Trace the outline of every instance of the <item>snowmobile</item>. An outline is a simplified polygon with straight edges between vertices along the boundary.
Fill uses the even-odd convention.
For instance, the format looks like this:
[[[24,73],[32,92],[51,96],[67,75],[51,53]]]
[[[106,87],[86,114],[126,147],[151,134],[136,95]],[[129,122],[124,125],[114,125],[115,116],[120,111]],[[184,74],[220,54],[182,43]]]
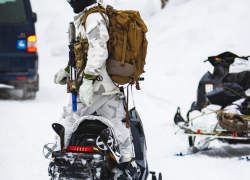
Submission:
[[[214,70],[212,74],[208,71],[201,79],[198,86],[197,95],[197,99],[196,101],[192,103],[190,111],[191,110],[199,110],[199,111],[203,108],[206,103],[206,99],[205,95],[210,92],[217,87],[222,83],[222,79],[229,73],[230,64],[231,66],[234,62],[236,57],[247,61],[249,57],[240,57],[237,55],[230,52],[225,52],[215,56],[207,57],[209,58],[203,62],[205,62],[209,61],[214,68]]]
[[[178,107],[174,119],[174,123],[180,127],[188,137],[190,149],[194,151],[203,150],[207,150],[211,141],[218,139],[228,143],[250,143],[249,134],[248,130],[243,131],[240,133],[235,133],[234,130],[230,131],[220,126],[218,120],[226,123],[230,121],[235,121],[236,123],[243,120],[241,116],[235,116],[223,113],[222,110],[226,106],[217,106],[212,104],[210,106],[207,97],[208,99],[209,94],[212,94],[217,91],[225,85],[225,78],[229,76],[238,76],[238,74],[233,75],[229,73],[230,69],[233,65],[236,66],[244,66],[249,71],[248,63],[248,59],[250,56],[242,57],[239,56],[230,52],[225,52],[219,55],[210,57],[204,62],[209,61],[214,67],[213,75],[208,71],[200,80],[197,92],[197,100],[193,102],[190,109],[187,114],[187,121],[181,116],[180,107]],[[235,60],[236,58],[240,59],[240,63],[235,64]],[[207,123],[207,127],[202,126],[203,122]],[[244,68],[240,67],[240,69],[244,70]],[[201,120],[202,116],[205,119]],[[246,74],[247,72],[242,72],[244,73]]]
[[[48,169],[49,176],[51,176],[51,180],[117,180],[126,180],[131,178],[126,175],[125,170],[121,168],[120,161],[121,156],[119,153],[118,141],[117,134],[112,126],[112,123],[106,119],[97,115],[92,115],[86,116],[80,118],[74,123],[73,132],[69,146],[66,150],[64,147],[64,127],[61,125],[56,123],[51,126],[60,138],[60,150],[55,150],[57,145],[55,144],[46,144],[43,150],[45,158],[52,160]],[[152,180],[157,180],[156,173],[149,171],[147,157],[147,149],[145,136],[143,128],[142,122],[136,108],[132,108],[129,112],[129,123],[133,139],[135,154],[135,160],[137,164],[137,170],[140,180],[146,180],[150,173],[152,176]],[[122,96],[124,107],[126,109],[126,97]],[[158,180],[162,180],[162,176],[159,172]],[[120,88],[122,93],[124,94],[123,88]],[[125,118],[122,122],[126,122]]]

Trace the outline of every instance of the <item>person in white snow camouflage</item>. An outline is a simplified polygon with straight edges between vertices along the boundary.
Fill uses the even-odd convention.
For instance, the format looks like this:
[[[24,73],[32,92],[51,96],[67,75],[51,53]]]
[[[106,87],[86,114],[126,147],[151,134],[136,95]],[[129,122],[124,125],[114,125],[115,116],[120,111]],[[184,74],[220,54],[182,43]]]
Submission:
[[[87,11],[92,8],[98,6],[98,4],[105,8],[107,7],[107,4],[101,0],[97,1],[98,0],[67,0],[77,15],[74,18],[78,33],[77,35],[78,39],[87,39],[89,44],[88,55],[88,59],[83,76],[83,82],[79,90],[79,94],[77,100],[77,106],[78,108],[76,112],[72,112],[72,105],[70,101],[67,107],[64,107],[64,111],[62,117],[59,122],[65,127],[65,148],[69,145],[70,138],[72,134],[72,125],[79,117],[92,114],[96,112],[99,115],[109,120],[114,124],[116,129],[120,131],[123,137],[123,141],[120,146],[121,160],[123,166],[126,167],[131,163],[128,169],[133,179],[138,179],[136,164],[134,161],[130,161],[135,157],[130,129],[128,129],[122,121],[126,115],[122,101],[119,94],[120,93],[119,89],[112,81],[106,71],[106,62],[108,55],[107,43],[109,39],[108,26],[107,28],[106,22],[110,22],[107,16],[105,21],[99,12],[92,13],[87,17],[86,24],[86,32],[82,22]],[[69,73],[62,69],[55,75],[55,84],[66,84],[63,78],[69,77]],[[97,76],[101,76],[103,80],[101,81],[94,81]]]

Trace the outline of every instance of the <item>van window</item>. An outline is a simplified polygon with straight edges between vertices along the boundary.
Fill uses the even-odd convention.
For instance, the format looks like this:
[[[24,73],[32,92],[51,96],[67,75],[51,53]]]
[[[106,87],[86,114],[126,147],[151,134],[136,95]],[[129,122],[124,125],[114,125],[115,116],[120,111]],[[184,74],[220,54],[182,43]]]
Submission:
[[[25,10],[24,1],[22,0],[0,0],[0,24],[20,23],[27,21],[26,11]]]

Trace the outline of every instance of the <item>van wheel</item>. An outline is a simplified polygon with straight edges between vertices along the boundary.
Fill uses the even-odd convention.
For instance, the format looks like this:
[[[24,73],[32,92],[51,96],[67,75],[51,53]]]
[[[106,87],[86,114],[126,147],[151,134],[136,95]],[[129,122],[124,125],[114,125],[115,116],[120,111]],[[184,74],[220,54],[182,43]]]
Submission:
[[[36,91],[32,91],[25,88],[23,90],[23,95],[22,99],[26,100],[27,99],[31,99],[32,100],[36,98]]]

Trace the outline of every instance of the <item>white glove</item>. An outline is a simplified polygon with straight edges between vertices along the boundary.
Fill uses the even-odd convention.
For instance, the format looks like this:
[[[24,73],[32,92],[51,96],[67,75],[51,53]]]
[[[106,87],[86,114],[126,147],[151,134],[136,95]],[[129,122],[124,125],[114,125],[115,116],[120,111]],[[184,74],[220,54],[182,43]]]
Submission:
[[[54,83],[64,85],[66,84],[66,79],[63,79],[68,77],[71,75],[63,69],[61,69],[55,74],[54,79]]]
[[[89,107],[93,105],[93,80],[83,79],[83,82],[81,86],[80,87],[79,92],[79,96],[82,103],[87,105]]]

